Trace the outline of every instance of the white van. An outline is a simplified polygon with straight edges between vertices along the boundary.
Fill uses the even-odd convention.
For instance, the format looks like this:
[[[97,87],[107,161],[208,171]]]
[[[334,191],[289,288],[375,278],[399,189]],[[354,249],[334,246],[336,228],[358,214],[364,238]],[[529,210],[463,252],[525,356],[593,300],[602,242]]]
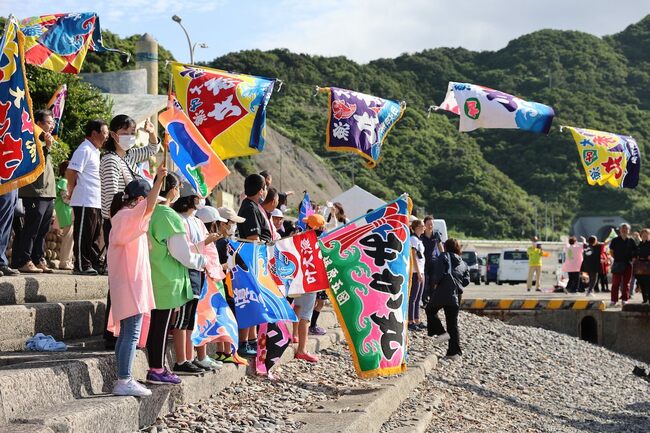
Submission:
[[[448,235],[446,221],[443,219],[434,219],[434,230],[437,230],[440,234],[441,240],[443,243],[448,239]]]
[[[500,285],[504,283],[514,284],[519,283],[524,283],[527,281],[528,271],[528,256],[526,251],[514,249],[500,251],[499,265],[497,273],[497,284]]]

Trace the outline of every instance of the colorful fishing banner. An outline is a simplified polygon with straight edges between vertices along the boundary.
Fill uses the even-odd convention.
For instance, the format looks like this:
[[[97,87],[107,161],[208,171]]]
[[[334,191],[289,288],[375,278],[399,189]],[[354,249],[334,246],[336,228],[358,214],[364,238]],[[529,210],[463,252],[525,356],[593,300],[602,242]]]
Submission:
[[[372,168],[379,163],[382,144],[392,127],[401,119],[406,107],[405,103],[381,98],[361,93],[334,87],[326,88],[318,88],[318,92],[326,92],[329,96],[329,114],[326,141],[326,149],[333,151],[354,152],[366,159],[368,166]]]
[[[316,234],[313,229],[299,234],[276,241],[272,249],[273,255],[269,261],[270,270],[276,282],[286,296],[291,296],[328,289],[329,284],[318,241]]]
[[[294,322],[298,320],[293,310],[273,279],[268,264],[269,257],[268,246],[264,244],[238,241],[230,239],[228,249],[228,261],[231,272],[230,285],[232,289],[237,320],[240,328],[246,328],[264,323],[273,323],[283,320],[288,320]]]
[[[441,105],[432,108],[446,110],[460,116],[459,131],[463,132],[472,131],[479,128],[494,128],[517,129],[548,134],[555,114],[551,107],[535,102],[527,101],[509,94],[483,86],[466,83],[449,82],[447,93],[445,99]]]
[[[167,132],[169,139],[169,154],[181,173],[200,197],[207,197],[214,187],[231,172],[215,153],[201,134],[184,112],[175,108],[170,103],[171,107],[159,115],[159,120]]]
[[[176,96],[183,109],[220,158],[225,159],[256,154],[264,149],[266,133],[266,108],[271,96],[276,80],[248,75],[230,73],[222,70],[196,67],[173,62],[171,68]]]
[[[33,122],[33,116],[32,105],[25,73],[24,52],[24,37],[14,17],[9,17],[6,23],[3,37],[0,43],[0,194],[4,194],[12,190],[29,184],[36,180],[43,171],[44,167],[44,160],[42,145],[38,139],[41,130]]]
[[[392,375],[405,371],[407,351],[407,316],[410,256],[409,211],[408,197],[404,195],[396,200],[329,233],[320,239],[322,253],[331,289],[327,292],[346,337],[357,373],[364,378]]]
[[[299,212],[297,224],[297,227],[301,229],[301,230],[305,230],[307,226],[306,222],[303,221],[305,218],[313,214],[314,214],[314,210],[312,206],[311,200],[307,191],[305,191],[303,198],[299,206]]]
[[[225,298],[223,283],[208,277],[204,279],[204,283],[197,306],[195,325],[191,337],[194,346],[202,346],[210,342],[226,342],[236,349],[238,346],[238,325],[234,315]]]
[[[628,188],[636,188],[639,179],[641,159],[638,145],[632,137],[607,132],[566,126],[562,126],[570,131],[575,141],[585,174],[589,185],[604,185],[608,184],[615,187]]]
[[[61,125],[61,121],[64,109],[66,97],[67,97],[67,84],[62,84],[53,95],[48,104],[48,108],[52,113],[53,118],[55,125],[53,130],[51,133],[54,137],[58,138],[60,136],[62,129]]]
[[[31,64],[58,72],[77,74],[81,69],[88,51],[101,52],[117,52],[129,56],[129,54],[120,50],[107,48],[103,46],[99,18],[96,13],[90,12],[82,13],[61,13],[27,18],[21,21],[20,26],[26,38],[25,43],[25,58],[27,63]]]
[[[270,371],[273,366],[278,362],[291,342],[291,333],[288,328],[286,322],[280,321],[276,323],[264,323],[259,326],[258,333],[258,340],[257,353],[255,362],[257,374],[266,375],[272,379],[273,377]]]

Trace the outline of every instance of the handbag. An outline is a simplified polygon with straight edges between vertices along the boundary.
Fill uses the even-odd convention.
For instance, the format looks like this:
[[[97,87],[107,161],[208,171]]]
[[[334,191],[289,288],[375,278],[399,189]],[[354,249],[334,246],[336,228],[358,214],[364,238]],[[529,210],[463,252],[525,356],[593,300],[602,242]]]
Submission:
[[[611,273],[614,274],[618,273],[622,273],[625,271],[626,263],[624,262],[614,262],[611,267]]]
[[[638,259],[634,261],[633,266],[633,273],[635,276],[638,275],[650,275],[650,261],[646,260],[640,260]]]

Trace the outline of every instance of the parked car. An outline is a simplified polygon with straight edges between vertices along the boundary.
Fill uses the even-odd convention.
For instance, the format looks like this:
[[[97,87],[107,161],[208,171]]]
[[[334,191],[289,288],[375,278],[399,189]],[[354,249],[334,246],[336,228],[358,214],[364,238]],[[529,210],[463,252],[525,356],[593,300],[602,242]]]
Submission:
[[[528,256],[526,251],[516,250],[504,250],[500,253],[499,262],[499,267],[497,273],[497,284],[500,285],[505,282],[511,284],[523,283],[527,281],[528,271]]]
[[[497,274],[499,266],[500,253],[488,253],[486,261],[486,266],[485,283],[487,286],[491,282],[497,282]]]
[[[478,255],[476,251],[463,251],[460,255],[467,265],[469,269],[470,275],[470,281],[476,284],[480,284],[480,275],[481,277],[479,265]]]

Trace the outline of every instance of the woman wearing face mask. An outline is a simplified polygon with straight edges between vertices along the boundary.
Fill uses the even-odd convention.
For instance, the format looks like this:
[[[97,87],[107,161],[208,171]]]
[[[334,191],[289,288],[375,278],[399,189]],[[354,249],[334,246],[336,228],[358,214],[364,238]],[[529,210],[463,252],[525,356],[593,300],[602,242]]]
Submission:
[[[160,144],[156,134],[154,125],[148,120],[145,121],[144,129],[149,135],[149,145],[145,147],[133,148],[135,141],[136,122],[130,117],[122,114],[114,117],[110,122],[108,139],[104,146],[106,152],[101,159],[100,164],[101,198],[101,212],[103,219],[103,234],[104,242],[107,249],[109,244],[109,236],[111,228],[110,208],[114,195],[121,191],[133,180],[140,177],[136,174],[136,164],[146,160],[158,152]],[[115,337],[106,330],[106,318],[104,337],[106,341],[106,348],[114,347]],[[107,301],[107,310],[110,309],[110,294]]]

